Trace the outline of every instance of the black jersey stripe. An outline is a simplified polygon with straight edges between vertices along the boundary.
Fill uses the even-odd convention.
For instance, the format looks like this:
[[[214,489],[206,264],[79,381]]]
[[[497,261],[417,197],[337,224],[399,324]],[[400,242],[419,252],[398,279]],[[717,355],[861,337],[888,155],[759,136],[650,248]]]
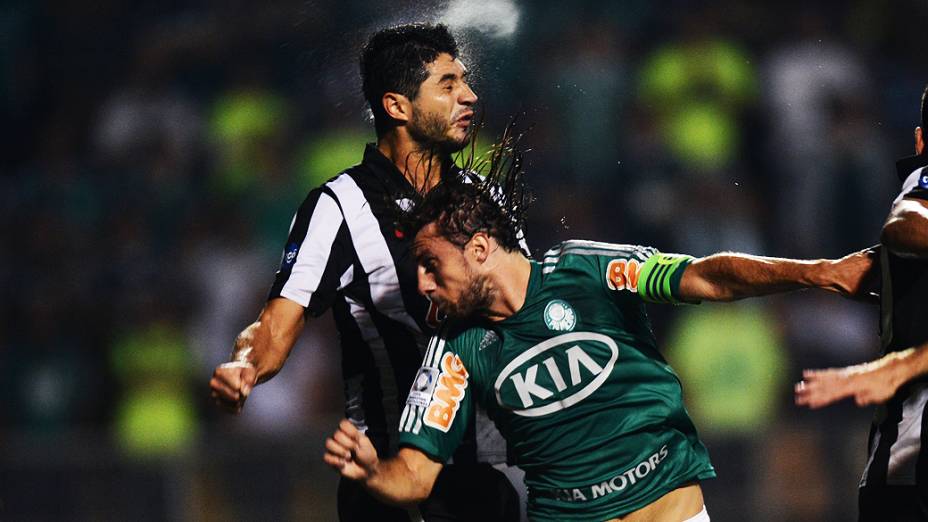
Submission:
[[[347,302],[340,300],[334,304],[332,311],[339,332],[342,351],[342,370],[345,387],[346,405],[346,416],[356,424],[364,426],[368,435],[378,452],[389,454],[391,434],[395,428],[388,425],[382,399],[381,374],[378,370],[372,349],[363,338],[360,328],[353,317]]]
[[[368,276],[368,284],[373,304],[382,313],[414,330],[419,331],[419,325],[407,312],[400,289],[400,285],[394,258],[388,246],[379,222],[373,213],[371,204],[365,196],[362,190],[351,176],[342,175],[326,184],[338,197],[356,252],[361,264]]]
[[[879,439],[874,452],[873,460],[869,468],[867,480],[867,485],[886,485],[888,466],[890,453],[890,449],[898,436],[899,421],[902,419],[902,401],[893,399],[886,406],[886,417],[879,429]]]

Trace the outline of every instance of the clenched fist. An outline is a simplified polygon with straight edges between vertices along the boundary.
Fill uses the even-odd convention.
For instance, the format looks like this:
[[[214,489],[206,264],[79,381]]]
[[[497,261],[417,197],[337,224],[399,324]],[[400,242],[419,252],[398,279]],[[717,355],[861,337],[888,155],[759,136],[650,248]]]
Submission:
[[[233,361],[217,366],[210,381],[211,395],[217,405],[231,413],[240,413],[249,394],[257,382],[257,369],[253,364],[243,361]]]

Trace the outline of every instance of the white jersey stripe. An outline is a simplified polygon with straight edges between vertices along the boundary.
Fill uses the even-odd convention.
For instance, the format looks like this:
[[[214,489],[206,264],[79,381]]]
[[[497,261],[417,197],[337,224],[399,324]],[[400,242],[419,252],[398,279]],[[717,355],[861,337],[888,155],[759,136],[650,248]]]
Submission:
[[[916,468],[921,445],[922,413],[928,400],[928,384],[923,384],[913,388],[910,394],[903,403],[902,418],[898,424],[898,435],[896,441],[891,445],[888,465],[886,484],[891,485],[916,485]]]
[[[406,404],[401,415],[398,429],[401,431],[409,431],[406,429],[403,428],[407,424],[407,420],[409,417],[413,406],[409,404]]]
[[[342,215],[336,202],[327,194],[321,194],[315,207],[289,277],[281,290],[280,295],[297,303],[304,307],[308,306],[313,293],[318,287],[329,259],[332,245],[343,220]]]
[[[350,176],[344,174],[326,184],[337,196],[357,254],[363,269],[367,273],[371,296],[375,307],[386,316],[403,324],[418,333],[422,333],[415,321],[407,312],[402,299],[399,281],[394,261],[385,239],[381,233],[380,226],[360,188]]]
[[[432,362],[431,362],[430,366],[434,368],[440,368],[440,364],[441,358],[444,348],[446,342],[443,336],[438,338],[438,342],[436,346]]]
[[[399,426],[398,397],[398,386],[396,380],[383,338],[379,334],[369,312],[362,305],[346,295],[345,299],[349,306],[350,312],[358,326],[363,339],[370,347],[379,376],[382,395],[382,401],[387,427]],[[392,454],[397,448],[397,442],[395,437],[390,438],[390,450]]]
[[[352,263],[341,276],[339,280],[339,285],[338,290],[342,290],[346,287],[353,281],[354,271],[354,266]]]

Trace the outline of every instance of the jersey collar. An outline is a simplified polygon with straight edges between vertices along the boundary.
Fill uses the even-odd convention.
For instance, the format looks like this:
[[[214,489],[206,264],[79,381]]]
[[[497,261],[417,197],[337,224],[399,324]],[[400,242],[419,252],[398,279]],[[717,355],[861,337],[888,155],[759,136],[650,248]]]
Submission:
[[[368,143],[365,148],[363,159],[364,164],[371,168],[377,176],[393,185],[393,189],[397,189],[402,193],[410,192],[412,186],[403,174],[390,159],[385,156],[377,147],[375,143]],[[456,176],[460,175],[461,169],[454,164],[443,174],[443,178],[448,172]]]
[[[897,174],[900,180],[904,182],[912,172],[923,167],[928,166],[928,153],[923,153],[923,154],[906,157],[901,159],[896,162]]]
[[[518,319],[516,319],[527,306],[535,293],[537,293],[541,287],[543,275],[542,264],[534,260],[529,260],[531,269],[525,297],[522,307],[510,316],[498,322],[494,323],[488,320],[484,321],[490,325],[495,324],[500,325],[510,323]]]

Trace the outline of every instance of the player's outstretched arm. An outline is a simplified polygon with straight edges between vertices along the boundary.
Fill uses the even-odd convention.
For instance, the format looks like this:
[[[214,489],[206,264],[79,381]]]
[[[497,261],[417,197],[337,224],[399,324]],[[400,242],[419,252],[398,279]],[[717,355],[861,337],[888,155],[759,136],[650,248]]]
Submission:
[[[881,235],[881,243],[897,255],[909,257],[928,257],[928,201],[904,198],[895,204],[883,227]]]
[[[215,402],[225,410],[235,413],[240,412],[248,396],[255,385],[269,379],[281,369],[305,324],[304,307],[285,298],[277,298],[268,302],[256,321],[244,329],[236,338],[229,362],[217,366],[210,381],[211,394]]]
[[[834,260],[798,260],[729,253],[721,253],[694,260],[685,270],[680,282],[679,293],[685,301],[728,301],[807,288],[819,288],[855,298],[865,298],[876,274],[875,251],[868,249]]]
[[[416,449],[405,447],[400,449],[396,456],[385,460],[380,460],[368,437],[362,433],[347,419],[343,419],[333,436],[326,440],[326,452],[323,458],[326,463],[347,478],[361,482],[366,488],[383,501],[393,504],[415,504],[427,498],[443,465],[432,460],[424,453]]]
[[[928,372],[928,343],[915,348],[891,353],[877,360],[862,364],[841,368],[834,368],[822,370],[804,370],[803,380],[795,385],[795,403],[800,406],[805,406],[815,409],[823,407],[843,399],[853,397],[858,407],[885,402],[891,398],[903,384]]]

